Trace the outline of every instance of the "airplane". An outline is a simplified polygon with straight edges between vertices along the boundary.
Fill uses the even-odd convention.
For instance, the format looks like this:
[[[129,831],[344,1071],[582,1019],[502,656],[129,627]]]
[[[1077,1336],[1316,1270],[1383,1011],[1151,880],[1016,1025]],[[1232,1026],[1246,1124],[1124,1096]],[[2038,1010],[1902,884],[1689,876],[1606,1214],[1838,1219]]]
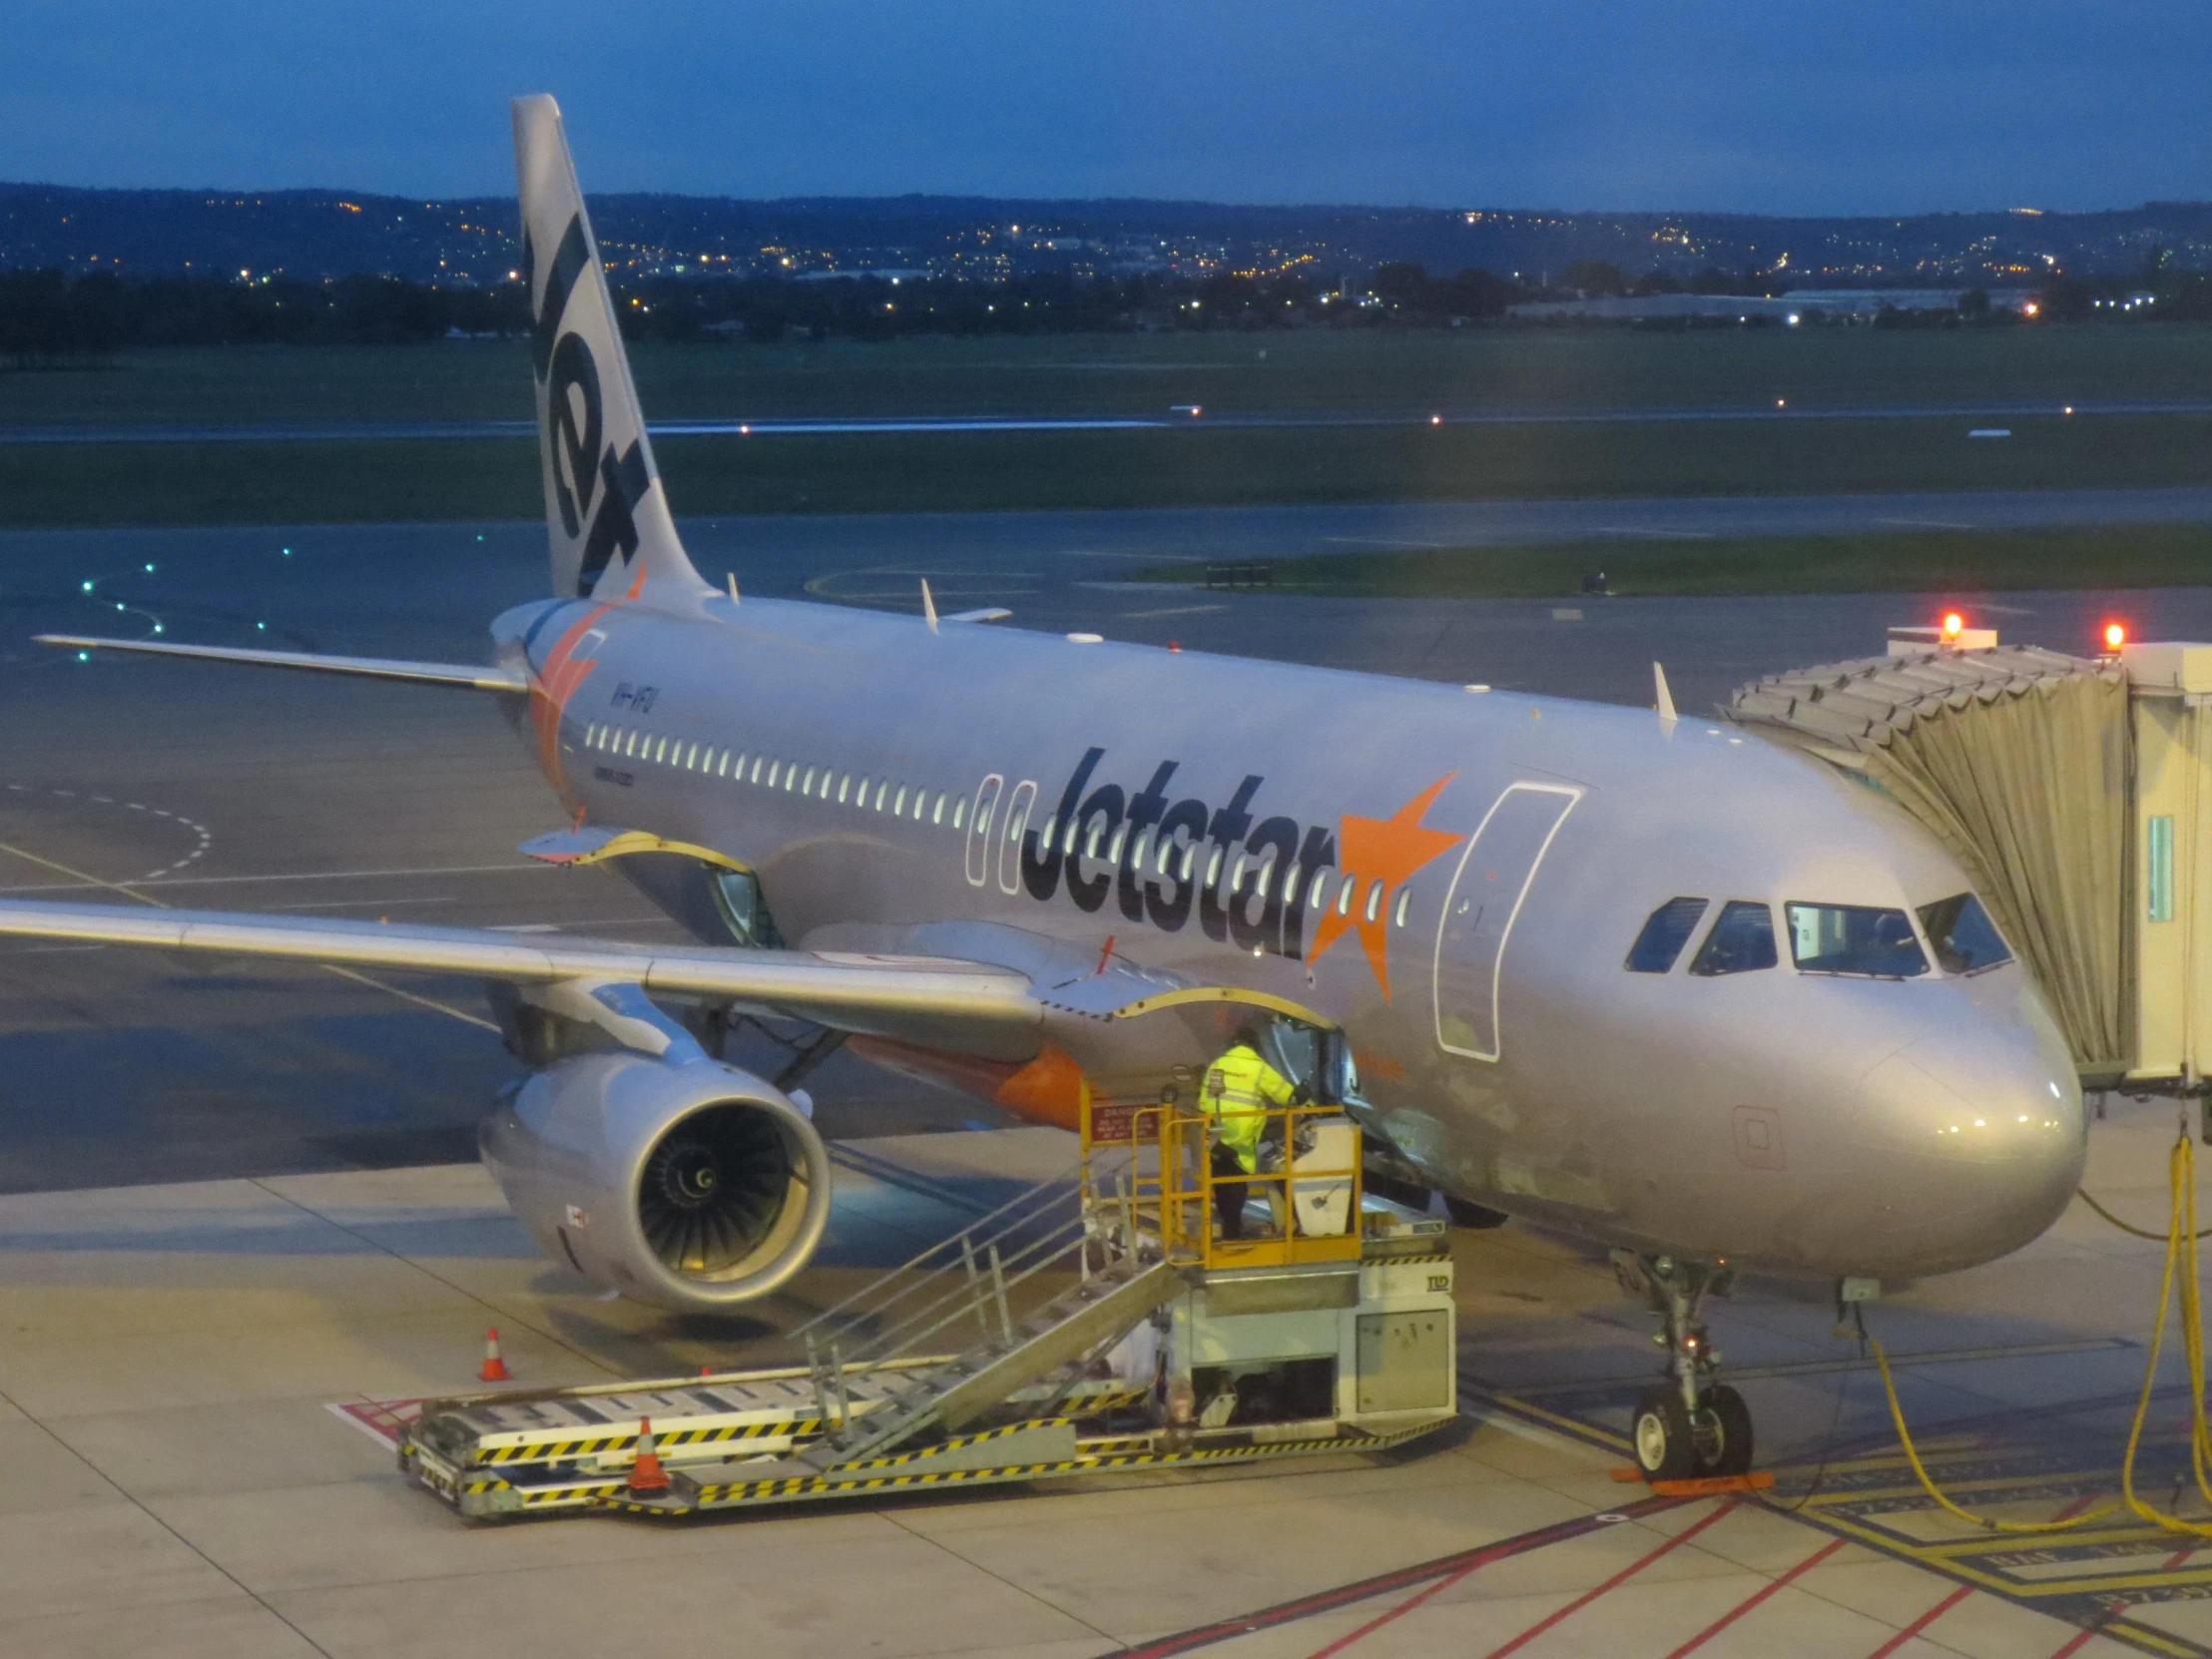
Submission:
[[[1374,1183],[1483,1225],[1513,1218],[1605,1251],[1659,1317],[1668,1371],[1637,1402],[1632,1439],[1647,1475],[1743,1471],[1751,1460],[1751,1416],[1706,1344],[1701,1301],[1743,1271],[1837,1284],[1839,1297],[1998,1258],[2040,1235],[2069,1200],[2086,1156],[2082,1092],[2053,1016],[1949,853],[1879,791],[1724,723],[1644,710],[988,627],[984,613],[906,615],[746,597],[701,577],[683,549],[642,416],[557,105],[542,95],[512,105],[551,568],[548,594],[496,618],[488,667],[48,635],[45,643],[435,684],[492,697],[535,756],[568,824],[524,848],[559,863],[612,863],[697,942],[676,948],[481,930],[64,902],[0,903],[0,933],[480,976],[527,1078],[485,1120],[482,1157],[541,1249],[597,1287],[676,1311],[724,1311],[775,1291],[808,1263],[829,1219],[830,1165],[797,1080],[832,1044],[991,1096],[1031,1120],[1070,1127],[1094,1086],[1200,1075],[1241,1024],[1258,1021],[1279,1067],[1359,1122]],[[720,1058],[735,1022],[797,1017],[823,1034],[775,1081]]]

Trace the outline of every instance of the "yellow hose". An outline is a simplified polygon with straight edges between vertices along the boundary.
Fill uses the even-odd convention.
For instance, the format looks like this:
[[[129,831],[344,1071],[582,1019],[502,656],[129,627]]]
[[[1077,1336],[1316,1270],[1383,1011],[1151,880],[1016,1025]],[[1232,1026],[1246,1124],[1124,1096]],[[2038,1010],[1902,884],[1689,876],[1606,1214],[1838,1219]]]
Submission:
[[[2185,1261],[2186,1271],[2181,1275],[2180,1308],[2183,1337],[2187,1347],[2192,1405],[2191,1459],[2199,1493],[2212,1505],[2212,1423],[2207,1419],[2205,1351],[2201,1300],[2193,1145],[2184,1126],[2169,1156],[2170,1214],[2158,1307],[2137,1403],[2120,1472],[2124,1506],[2137,1516],[2169,1532],[2212,1539],[2212,1523],[2191,1521],[2156,1509],[2135,1492],[2135,1463],[2154,1388],[2177,1268]],[[1950,1499],[1934,1481],[1913,1444],[1886,1354],[1878,1340],[1871,1344],[1883,1381],[1891,1413],[1909,1463],[1929,1496],[1947,1513],[1984,1529],[2008,1533],[2050,1533],[2104,1519],[2118,1512],[2122,1505],[2109,1505],[2061,1521],[2013,1523],[1976,1515]],[[2120,1229],[2140,1237],[2157,1237],[2123,1223],[2082,1194],[2093,1210]]]

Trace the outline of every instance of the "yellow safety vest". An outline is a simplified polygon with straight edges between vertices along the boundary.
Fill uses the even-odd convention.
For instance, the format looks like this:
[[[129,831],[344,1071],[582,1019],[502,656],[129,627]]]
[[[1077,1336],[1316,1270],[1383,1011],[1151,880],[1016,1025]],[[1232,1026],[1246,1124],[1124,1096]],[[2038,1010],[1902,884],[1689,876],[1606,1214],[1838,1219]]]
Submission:
[[[1257,1151],[1266,1123],[1265,1110],[1289,1106],[1294,1095],[1291,1085],[1251,1047],[1240,1043],[1222,1055],[1209,1069],[1200,1096],[1200,1110],[1216,1117],[1220,1139],[1248,1174],[1257,1171]]]

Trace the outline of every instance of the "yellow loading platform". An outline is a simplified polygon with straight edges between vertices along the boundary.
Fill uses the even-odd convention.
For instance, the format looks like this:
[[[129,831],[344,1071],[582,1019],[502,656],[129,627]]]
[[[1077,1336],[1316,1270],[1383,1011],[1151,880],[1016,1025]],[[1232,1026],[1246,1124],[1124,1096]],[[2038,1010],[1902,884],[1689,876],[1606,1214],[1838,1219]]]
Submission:
[[[1445,1225],[1366,1198],[1357,1127],[1334,1105],[1270,1111],[1261,1170],[1247,1180],[1246,1239],[1219,1239],[1206,1120],[1169,1088],[1159,1101],[1092,1101],[1083,1112],[1081,1161],[1062,1178],[1034,1187],[780,1339],[806,1363],[565,1389],[497,1392],[430,1402],[399,1441],[400,1468],[467,1519],[609,1510],[664,1516],[953,1484],[979,1484],[1387,1447],[1433,1430],[1456,1413],[1452,1275]]]

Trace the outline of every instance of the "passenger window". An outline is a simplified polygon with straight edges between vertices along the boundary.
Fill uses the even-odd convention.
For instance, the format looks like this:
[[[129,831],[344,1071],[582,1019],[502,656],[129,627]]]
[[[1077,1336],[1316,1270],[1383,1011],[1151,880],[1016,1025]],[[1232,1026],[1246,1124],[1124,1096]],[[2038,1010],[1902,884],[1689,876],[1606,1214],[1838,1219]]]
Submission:
[[[838,782],[836,799],[839,804],[845,804],[848,799],[851,780],[849,775],[841,775]]]
[[[1378,919],[1384,890],[1384,882],[1380,877],[1373,882],[1368,895],[1365,914],[1368,922],[1373,923]]]
[[[1400,889],[1393,912],[1393,925],[1401,929],[1406,925],[1409,913],[1410,887],[1408,886]]]
[[[955,799],[953,803],[952,826],[955,830],[960,830],[963,826],[967,799],[963,796]]]
[[[1358,878],[1356,874],[1349,873],[1344,876],[1337,899],[1336,910],[1341,915],[1349,915],[1353,896],[1357,888]]]
[[[1919,908],[1918,912],[1939,964],[1946,973],[1970,974],[2011,960],[2011,954],[1977,897],[1968,891]]]
[[[1795,965],[1804,972],[1899,978],[1926,974],[1930,966],[1903,909],[1790,902],[1786,907]]]
[[[939,791],[936,795],[931,822],[936,825],[942,825],[944,821],[944,812],[946,801],[946,793]]]
[[[1325,866],[1316,870],[1307,899],[1307,907],[1319,911],[1325,906],[1330,878],[1330,872]]]
[[[1230,895],[1235,896],[1241,893],[1248,860],[1246,854],[1240,853],[1231,866],[1226,889]]]
[[[916,822],[921,822],[926,818],[927,791],[916,789],[913,809]]]
[[[1727,902],[1688,971],[1694,975],[1717,976],[1776,967],[1778,959],[1770,909],[1764,902],[1735,900]]]
[[[799,764],[795,762],[783,763],[783,787],[788,794],[796,790],[800,776]]]
[[[1667,901],[1651,913],[1629,952],[1624,965],[1627,971],[1664,975],[1671,971],[1683,948],[1708,907],[1708,900],[1702,897],[1678,896]]]
[[[893,816],[903,816],[907,795],[907,787],[900,783],[896,791],[891,811]]]

